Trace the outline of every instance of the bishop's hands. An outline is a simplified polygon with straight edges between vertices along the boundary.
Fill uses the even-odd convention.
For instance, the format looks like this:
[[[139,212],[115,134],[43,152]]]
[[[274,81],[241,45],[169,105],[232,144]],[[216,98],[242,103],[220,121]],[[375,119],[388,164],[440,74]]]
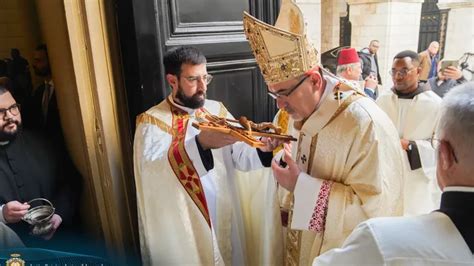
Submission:
[[[287,165],[286,167],[282,167],[276,160],[272,160],[272,166],[273,174],[279,184],[286,189],[291,192],[293,192],[295,188],[298,177],[301,171],[296,162],[292,159],[291,154],[291,146],[285,142],[284,147],[284,151],[283,160]]]
[[[21,203],[17,201],[10,201],[4,205],[2,210],[4,219],[6,223],[16,223],[20,221],[27,212],[30,207],[31,206],[27,203]]]
[[[267,137],[262,137],[260,140],[265,146],[258,148],[263,152],[270,152],[274,150],[282,144],[285,143],[289,143],[289,141],[287,141],[280,139],[275,139]]]

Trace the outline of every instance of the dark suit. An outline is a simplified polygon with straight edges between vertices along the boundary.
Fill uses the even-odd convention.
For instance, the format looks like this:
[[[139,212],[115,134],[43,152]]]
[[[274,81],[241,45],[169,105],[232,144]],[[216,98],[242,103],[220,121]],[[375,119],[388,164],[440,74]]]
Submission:
[[[441,204],[439,211],[447,215],[452,221],[466,242],[470,249],[474,255],[474,192],[464,192],[451,191],[442,193]]]
[[[463,77],[457,80],[450,79],[444,80],[439,86],[438,83],[438,79],[437,77],[433,77],[429,79],[428,79],[427,83],[432,91],[436,93],[438,96],[443,97],[448,91],[454,87],[463,83],[467,82],[467,80]]]
[[[372,63],[371,59],[372,55],[368,49],[369,48],[365,48],[361,50],[358,54],[362,62],[362,77],[364,80],[369,76],[372,71]],[[377,73],[378,84],[382,85],[382,84],[378,63],[378,59],[376,53],[374,56],[375,66]]]
[[[56,209],[56,213],[62,217],[63,223],[60,228],[64,228],[77,222],[77,210],[76,205],[79,199],[81,183],[79,176],[68,157],[61,148],[56,145],[52,145],[39,135],[23,130],[17,135],[16,139],[4,145],[0,145],[0,205],[16,200],[20,202],[27,202],[35,198],[45,198],[51,201]],[[20,237],[27,246],[32,245],[36,245],[39,239],[28,235],[29,225],[22,221],[14,224],[8,224]]]
[[[55,89],[50,99],[48,106],[48,112],[45,118],[43,115],[43,110],[42,106],[43,96],[46,86],[45,84],[40,85],[26,101],[22,109],[22,113],[23,123],[25,128],[30,129],[41,132],[50,138],[56,141],[61,141],[62,145],[64,143],[62,129],[60,122],[59,113],[57,103]]]

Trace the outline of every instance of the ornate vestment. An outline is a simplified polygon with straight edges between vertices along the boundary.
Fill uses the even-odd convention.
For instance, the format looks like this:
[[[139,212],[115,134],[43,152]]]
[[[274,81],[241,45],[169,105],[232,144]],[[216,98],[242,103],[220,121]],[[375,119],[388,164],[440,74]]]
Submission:
[[[256,150],[241,142],[218,149],[213,149],[212,154],[214,165],[212,169],[206,170],[199,152],[195,137],[200,132],[190,125],[198,117],[206,112],[223,117],[232,117],[220,102],[207,100],[204,107],[198,110],[189,109],[175,104],[170,97],[138,117],[134,146],[134,164],[137,194],[140,239],[142,256],[144,265],[224,265],[248,264],[254,261],[264,261],[263,256],[271,257],[271,250],[263,252],[266,247],[264,242],[259,235],[253,236],[251,244],[247,239],[250,234],[270,235],[269,231],[275,228],[269,220],[264,228],[261,222],[256,224],[255,220],[256,212],[263,221],[267,214],[271,215],[271,211],[255,209],[250,211],[252,204],[259,206],[264,205],[257,202],[262,199],[258,195],[253,198],[240,196],[242,190],[247,192],[246,185],[255,190],[255,183],[262,182],[263,172],[258,172],[262,165]],[[253,170],[251,178],[238,170],[246,171]]]
[[[299,140],[293,147],[293,157],[302,171],[299,176],[293,195],[293,200],[286,204],[292,211],[286,243],[286,265],[310,265],[315,257],[327,250],[341,246],[345,239],[359,223],[372,217],[402,215],[403,159],[396,130],[384,112],[378,108],[374,101],[353,91],[345,91],[339,96],[332,91],[338,81],[325,76],[327,83],[325,91],[317,109],[303,124],[289,129],[289,133],[297,134]]]
[[[398,130],[399,138],[406,139],[412,141],[411,149],[404,154],[406,177],[404,192],[404,215],[413,215],[424,214],[434,210],[438,206],[441,193],[437,185],[436,176],[436,166],[435,153],[430,141],[433,136],[437,126],[440,108],[441,100],[433,91],[424,91],[408,99],[399,98],[392,90],[384,92],[377,100],[377,103],[388,115]]]

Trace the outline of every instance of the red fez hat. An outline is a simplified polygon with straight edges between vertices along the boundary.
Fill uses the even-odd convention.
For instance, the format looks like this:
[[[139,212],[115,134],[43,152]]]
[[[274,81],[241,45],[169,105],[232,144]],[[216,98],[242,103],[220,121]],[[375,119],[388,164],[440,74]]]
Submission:
[[[348,48],[346,49],[342,49],[339,53],[338,61],[338,65],[343,65],[360,62],[359,60],[360,60],[356,50],[355,48]]]

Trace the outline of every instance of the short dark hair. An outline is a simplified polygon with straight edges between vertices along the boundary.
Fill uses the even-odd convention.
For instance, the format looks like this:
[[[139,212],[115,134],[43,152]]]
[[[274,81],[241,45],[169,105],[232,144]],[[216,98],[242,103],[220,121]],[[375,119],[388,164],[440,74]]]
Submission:
[[[44,44],[39,44],[36,48],[35,50],[38,51],[43,51],[47,54],[45,55],[48,55],[47,46]]]
[[[168,51],[164,56],[163,62],[165,69],[165,73],[175,75],[179,77],[181,72],[181,68],[182,64],[186,64],[197,65],[204,64],[207,62],[206,58],[202,52],[195,47],[185,46],[179,46]]]
[[[418,53],[415,52],[410,50],[404,50],[395,55],[395,58],[394,56],[393,60],[398,59],[402,59],[406,57],[407,57],[411,58],[413,63],[418,63],[420,62]]]
[[[12,87],[12,83],[10,79],[7,77],[0,77],[0,95],[2,95],[6,92],[10,92]]]
[[[380,43],[379,40],[375,39],[373,40],[371,40],[369,44],[370,46],[373,42],[377,42]]]
[[[0,95],[2,95],[7,92],[9,92],[9,91],[5,86],[1,85],[0,86]]]

